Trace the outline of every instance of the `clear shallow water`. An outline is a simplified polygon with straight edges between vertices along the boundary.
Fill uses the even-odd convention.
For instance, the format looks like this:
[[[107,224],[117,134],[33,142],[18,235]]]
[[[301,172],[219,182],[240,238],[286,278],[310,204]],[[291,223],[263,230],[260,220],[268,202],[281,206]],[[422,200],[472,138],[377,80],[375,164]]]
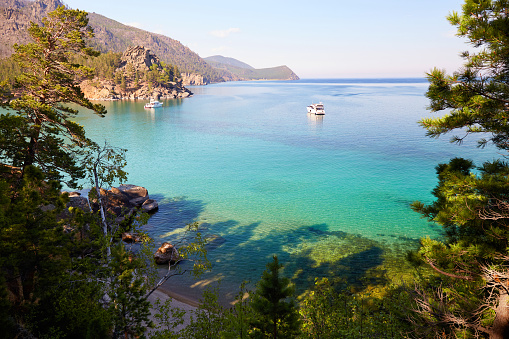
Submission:
[[[426,82],[420,79],[349,79],[345,80],[321,79],[289,82],[237,82],[191,88],[195,96],[182,100],[167,100],[163,108],[144,110],[144,102],[104,102],[109,114],[103,119],[86,112],[77,119],[85,127],[89,136],[98,142],[107,139],[112,145],[127,148],[129,183],[145,186],[152,197],[160,200],[160,210],[150,220],[147,229],[158,243],[174,240],[178,231],[188,223],[195,221],[203,223],[204,234],[220,236],[209,248],[209,257],[213,264],[212,271],[204,275],[198,283],[187,277],[170,280],[168,287],[185,294],[202,288],[211,281],[223,278],[220,290],[227,298],[232,298],[242,280],[257,281],[274,253],[286,264],[285,274],[293,278],[301,289],[308,287],[317,276],[345,277],[349,282],[358,282],[380,268],[392,274],[399,269],[392,258],[415,246],[421,236],[439,237],[439,229],[423,220],[408,207],[413,200],[430,201],[430,192],[436,184],[435,166],[457,155],[479,161],[493,158],[494,150],[477,150],[473,139],[460,146],[450,144],[447,139],[429,139],[416,121],[431,114],[426,110]],[[325,104],[326,116],[307,115],[306,106],[319,100]]]

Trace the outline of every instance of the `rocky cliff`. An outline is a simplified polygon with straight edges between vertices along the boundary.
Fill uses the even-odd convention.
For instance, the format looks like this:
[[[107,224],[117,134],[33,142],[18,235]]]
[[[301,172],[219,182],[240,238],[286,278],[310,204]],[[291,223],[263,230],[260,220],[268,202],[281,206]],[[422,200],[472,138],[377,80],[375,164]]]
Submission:
[[[121,53],[131,46],[142,45],[148,48],[160,56],[161,60],[169,64],[175,65],[183,72],[199,74],[203,76],[205,83],[225,81],[230,79],[230,74],[213,68],[204,61],[200,56],[178,41],[162,35],[153,33],[125,25],[96,13],[89,13],[89,25],[93,28],[95,35],[89,42],[92,47],[104,53],[109,51]],[[30,21],[40,24],[42,19],[49,12],[65,4],[59,0],[0,0],[0,58],[9,57],[13,52],[13,43],[25,44],[31,41],[27,31]]]
[[[169,81],[162,83],[155,84],[149,81],[135,80],[132,75],[136,73],[144,74],[150,70],[154,64],[158,72],[163,72],[163,67],[158,57],[148,49],[142,46],[134,46],[126,50],[121,57],[121,61],[115,73],[124,78],[124,83],[117,83],[112,80],[107,80],[96,78],[82,82],[80,86],[86,97],[93,100],[151,99],[161,99],[184,98],[191,96],[192,92],[183,86],[182,81]]]
[[[195,73],[181,73],[183,86],[184,85],[186,86],[191,85],[198,86],[205,85],[206,83],[203,76],[199,74]]]
[[[123,54],[121,58],[121,62],[116,71],[120,71],[126,69],[129,64],[135,71],[144,72],[149,70],[151,66],[155,64],[158,68],[162,68],[161,63],[158,57],[148,49],[142,46],[136,46],[132,47],[129,47]]]
[[[27,0],[0,0],[0,58],[4,58],[10,56],[13,52],[13,43],[24,44],[31,42],[28,32],[28,28],[31,21],[40,24],[43,17],[49,12],[56,9],[62,3],[58,0],[31,1]]]

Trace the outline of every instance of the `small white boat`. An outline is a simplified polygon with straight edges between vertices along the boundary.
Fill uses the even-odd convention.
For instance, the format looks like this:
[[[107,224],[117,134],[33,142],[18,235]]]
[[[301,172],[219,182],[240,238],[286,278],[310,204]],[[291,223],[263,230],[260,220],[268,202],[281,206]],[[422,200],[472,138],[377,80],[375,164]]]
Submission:
[[[162,107],[162,102],[160,102],[156,100],[150,100],[150,102],[146,104],[145,104],[144,108],[153,108]]]
[[[321,103],[313,104],[307,106],[307,112],[311,114],[319,115],[323,115],[325,114],[324,105],[320,102]]]

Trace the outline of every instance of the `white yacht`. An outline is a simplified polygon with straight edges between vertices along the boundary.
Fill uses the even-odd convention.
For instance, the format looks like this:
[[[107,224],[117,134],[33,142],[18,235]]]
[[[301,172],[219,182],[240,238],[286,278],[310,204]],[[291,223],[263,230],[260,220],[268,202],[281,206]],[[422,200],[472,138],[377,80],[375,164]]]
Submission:
[[[319,115],[323,115],[325,114],[324,105],[320,102],[321,103],[313,104],[307,106],[307,112],[311,114]]]
[[[144,108],[153,108],[162,107],[162,102],[160,102],[156,100],[150,100],[150,102],[146,104],[145,104]]]

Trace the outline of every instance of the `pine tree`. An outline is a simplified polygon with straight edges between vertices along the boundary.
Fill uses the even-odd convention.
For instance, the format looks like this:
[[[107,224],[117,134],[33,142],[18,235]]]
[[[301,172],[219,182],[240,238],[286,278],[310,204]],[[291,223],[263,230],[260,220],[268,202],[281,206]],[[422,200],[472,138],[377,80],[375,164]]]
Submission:
[[[284,266],[278,262],[277,256],[273,256],[273,261],[266,265],[267,269],[263,274],[252,297],[251,305],[255,314],[255,319],[252,324],[253,326],[253,336],[260,338],[292,338],[298,335],[300,327],[300,322],[298,309],[292,297],[294,293],[294,286],[290,284],[289,278],[280,277],[280,269]]]
[[[509,190],[507,186],[509,179],[509,165],[500,159],[485,163],[477,169],[471,161],[463,159],[453,159],[448,163],[437,166],[438,184],[433,193],[437,200],[428,206],[418,202],[413,204],[413,208],[429,220],[437,223],[443,227],[445,236],[443,240],[423,239],[416,258],[426,264],[434,274],[429,274],[416,291],[416,310],[420,316],[416,323],[422,331],[419,336],[461,337],[486,336],[496,339],[509,337],[509,291],[506,286],[509,279]],[[475,48],[484,47],[479,53],[463,52],[465,63],[463,68],[451,75],[435,68],[428,75],[430,85],[426,95],[430,100],[430,111],[435,112],[446,110],[444,117],[424,119],[420,122],[427,130],[429,136],[436,137],[452,131],[459,131],[462,135],[453,137],[452,141],[460,143],[470,134],[482,133],[478,144],[483,147],[492,144],[505,153],[509,148],[509,22],[506,17],[509,10],[509,0],[489,0],[485,1],[465,0],[461,14],[453,13],[448,17],[449,21],[458,28],[458,35],[466,37]]]
[[[0,129],[0,158],[3,163],[22,168],[20,178],[23,178],[26,168],[31,165],[36,165],[42,169],[47,179],[61,179],[63,175],[67,176],[69,185],[75,185],[76,179],[83,177],[84,171],[77,165],[80,149],[90,144],[82,127],[70,119],[78,113],[76,109],[65,106],[65,103],[74,103],[92,110],[101,116],[106,113],[103,106],[93,104],[85,98],[78,85],[80,79],[92,77],[92,69],[70,62],[71,55],[80,55],[85,57],[98,55],[99,53],[86,46],[86,38],[93,33],[88,25],[87,13],[79,10],[67,10],[62,6],[44,17],[42,26],[32,23],[29,28],[29,32],[34,42],[24,45],[14,45],[15,53],[13,57],[23,72],[16,80],[15,89],[21,95],[16,99],[11,101],[7,107],[15,113],[1,114],[0,125],[6,129]],[[18,133],[11,133],[14,129]]]

